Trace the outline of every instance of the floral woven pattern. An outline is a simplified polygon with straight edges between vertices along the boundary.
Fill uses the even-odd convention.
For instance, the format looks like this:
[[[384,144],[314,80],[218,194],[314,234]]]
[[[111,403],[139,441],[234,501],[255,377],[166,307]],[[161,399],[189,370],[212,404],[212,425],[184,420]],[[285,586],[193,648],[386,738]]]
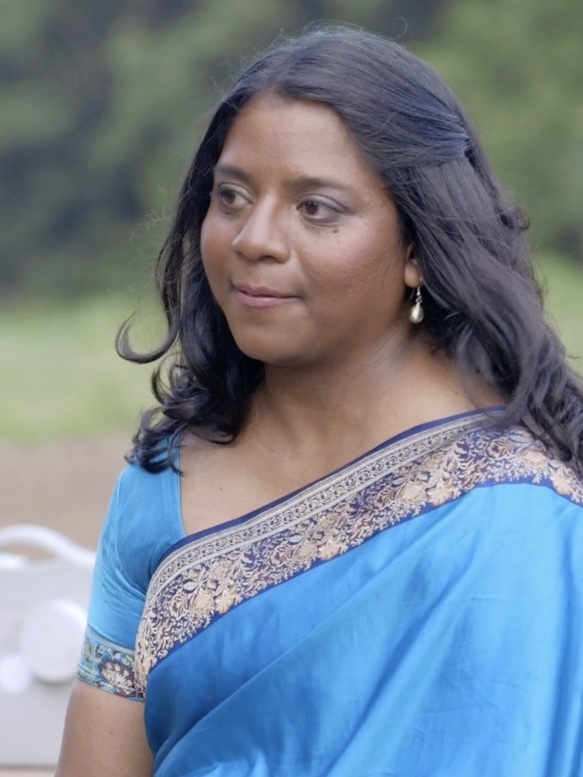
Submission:
[[[144,694],[149,671],[175,647],[187,641],[231,608],[267,589],[363,543],[379,532],[457,498],[477,486],[496,483],[523,482],[545,484],[571,500],[583,504],[583,484],[567,465],[549,456],[545,448],[521,428],[502,433],[486,427],[474,417],[455,420],[378,448],[355,462],[242,522],[181,545],[164,559],[151,580],[136,643],[136,686],[139,694]]]
[[[77,670],[77,677],[85,682],[103,689],[111,693],[128,698],[140,699],[141,695],[136,690],[134,672],[134,652],[113,643],[105,639],[91,628],[87,627],[83,644],[81,657]]]

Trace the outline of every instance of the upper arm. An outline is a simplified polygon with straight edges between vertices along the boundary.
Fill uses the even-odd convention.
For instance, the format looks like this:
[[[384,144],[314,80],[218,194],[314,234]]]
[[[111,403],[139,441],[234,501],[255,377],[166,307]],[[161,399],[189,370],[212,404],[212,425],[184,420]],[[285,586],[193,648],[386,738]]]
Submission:
[[[109,693],[78,680],[73,689],[68,708],[60,757],[55,777],[149,777],[152,773],[152,756],[146,740],[143,718],[143,704],[138,702]]]
[[[100,537],[94,569],[87,630],[77,673],[80,679],[75,683],[70,697],[57,772],[58,777],[146,777],[152,773],[152,758],[147,744],[143,720],[143,704],[134,685],[134,648],[135,636],[145,597],[147,582],[144,577],[149,560],[148,538],[140,548],[141,536],[134,528],[141,514],[134,504],[127,505],[127,488],[121,488],[125,477],[123,472],[115,486]]]
[[[62,777],[144,777],[152,772],[152,758],[145,735],[141,694],[135,683],[135,637],[142,613],[151,571],[168,545],[181,538],[180,516],[173,502],[166,498],[167,490],[175,484],[168,475],[150,475],[136,467],[128,467],[122,473],[115,487],[100,537],[95,565],[85,640],[77,674],[80,679],[75,685],[69,703],[57,776]]]

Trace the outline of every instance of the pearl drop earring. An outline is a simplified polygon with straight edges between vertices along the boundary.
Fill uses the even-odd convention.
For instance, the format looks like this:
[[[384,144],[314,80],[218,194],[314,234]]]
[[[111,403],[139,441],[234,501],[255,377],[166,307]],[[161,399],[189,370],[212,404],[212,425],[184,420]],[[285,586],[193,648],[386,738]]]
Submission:
[[[423,320],[424,316],[424,312],[422,302],[421,288],[419,285],[416,290],[413,304],[411,306],[409,313],[409,319],[414,325],[420,324]]]

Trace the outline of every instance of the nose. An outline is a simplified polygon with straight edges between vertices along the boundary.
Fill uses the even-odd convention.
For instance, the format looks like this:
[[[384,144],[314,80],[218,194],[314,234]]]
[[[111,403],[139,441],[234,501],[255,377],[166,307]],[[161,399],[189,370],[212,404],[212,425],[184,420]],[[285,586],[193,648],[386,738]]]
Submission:
[[[256,202],[247,214],[244,221],[232,241],[232,246],[238,254],[249,261],[269,260],[279,262],[285,262],[289,255],[289,245],[285,212],[273,202],[263,201],[265,202]]]

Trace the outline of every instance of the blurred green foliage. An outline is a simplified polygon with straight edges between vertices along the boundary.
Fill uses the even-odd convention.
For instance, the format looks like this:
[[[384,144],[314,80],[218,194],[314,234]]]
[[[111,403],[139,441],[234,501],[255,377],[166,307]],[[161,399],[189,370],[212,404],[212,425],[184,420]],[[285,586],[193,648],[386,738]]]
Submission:
[[[135,278],[144,278],[163,236],[166,214],[210,108],[225,81],[239,68],[242,58],[283,31],[295,34],[310,22],[326,19],[354,22],[402,40],[431,61],[461,95],[482,133],[500,176],[532,213],[534,245],[545,252],[582,257],[580,135],[583,112],[580,47],[583,10],[578,0],[541,4],[525,0],[316,0],[100,0],[99,4],[70,0],[3,0],[0,12],[0,288],[4,296],[48,291],[68,295],[120,288]]]
[[[456,0],[444,6],[432,41],[418,52],[430,61],[459,96],[479,129],[489,155],[506,186],[525,207],[531,219],[533,248],[537,251],[549,251],[583,259],[583,221],[580,216],[583,197],[583,4],[578,0],[559,0],[553,3],[541,3],[528,0]]]

